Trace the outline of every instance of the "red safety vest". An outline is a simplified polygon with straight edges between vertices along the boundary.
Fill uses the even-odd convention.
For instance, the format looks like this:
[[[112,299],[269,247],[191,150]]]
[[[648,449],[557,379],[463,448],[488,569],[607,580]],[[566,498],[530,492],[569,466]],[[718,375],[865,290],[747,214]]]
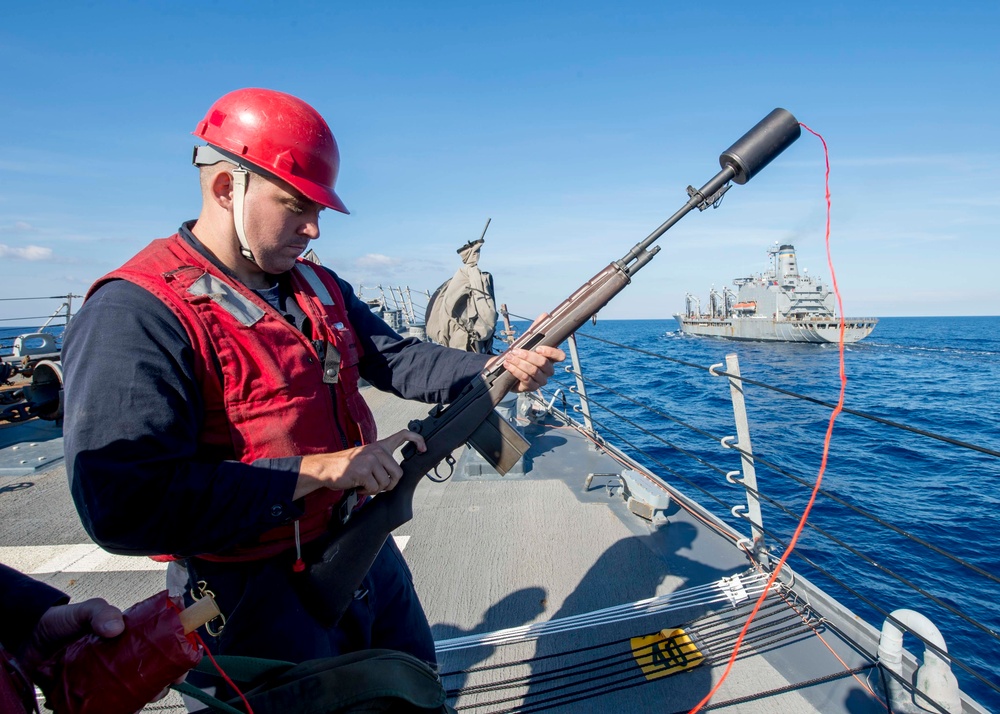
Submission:
[[[377,440],[375,421],[358,388],[361,347],[348,320],[344,300],[334,276],[320,266],[300,259],[290,273],[294,299],[308,318],[310,333],[305,335],[246,286],[230,278],[177,234],[153,242],[124,265],[95,283],[87,297],[108,280],[125,279],[147,289],[171,309],[187,332],[195,357],[195,371],[205,399],[205,422],[199,439],[204,446],[227,449],[235,459],[249,464],[258,459],[332,452]],[[284,525],[264,532],[256,542],[225,553],[198,556],[213,560],[251,560],[269,557],[294,545],[294,525]],[[299,519],[301,542],[307,542],[323,533],[343,492],[320,489],[305,497],[305,515]],[[330,358],[322,361],[312,341],[325,341]],[[335,400],[330,397],[329,383],[335,383]]]

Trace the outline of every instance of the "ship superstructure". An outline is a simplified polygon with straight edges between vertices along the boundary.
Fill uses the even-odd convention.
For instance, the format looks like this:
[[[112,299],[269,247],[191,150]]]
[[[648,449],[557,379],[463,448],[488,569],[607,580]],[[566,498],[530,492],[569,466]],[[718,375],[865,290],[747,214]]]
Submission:
[[[674,315],[684,333],[740,340],[797,342],[838,342],[839,322],[835,309],[835,295],[818,279],[799,271],[794,246],[788,244],[776,245],[767,252],[772,261],[770,269],[762,273],[733,280],[739,291],[724,288],[722,293],[711,289],[706,312],[701,311],[699,299],[689,293],[686,297],[685,313]],[[877,318],[845,318],[844,342],[856,342],[868,336],[877,324]]]

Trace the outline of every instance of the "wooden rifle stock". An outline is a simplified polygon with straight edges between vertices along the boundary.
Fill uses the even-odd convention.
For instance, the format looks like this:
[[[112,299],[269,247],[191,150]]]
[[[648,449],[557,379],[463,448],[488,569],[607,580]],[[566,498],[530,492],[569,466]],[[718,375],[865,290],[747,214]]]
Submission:
[[[457,448],[469,440],[501,400],[518,382],[504,367],[501,359],[488,366],[447,408],[435,407],[426,418],[409,426],[424,437],[427,449],[421,454],[409,443],[403,450],[402,477],[393,490],[379,494],[330,536],[320,559],[308,568],[304,576],[303,598],[315,617],[330,627],[338,621],[349,606],[374,560],[392,531],[412,518],[412,499],[419,481]],[[650,245],[691,210],[717,205],[732,180],[742,185],[799,137],[799,123],[784,109],[775,109],[719,158],[722,169],[698,191],[688,186],[689,201],[645,239],[633,247],[623,258],[607,266],[513,343],[512,348],[529,350],[541,345],[557,347],[629,284],[631,277],[660,250]]]

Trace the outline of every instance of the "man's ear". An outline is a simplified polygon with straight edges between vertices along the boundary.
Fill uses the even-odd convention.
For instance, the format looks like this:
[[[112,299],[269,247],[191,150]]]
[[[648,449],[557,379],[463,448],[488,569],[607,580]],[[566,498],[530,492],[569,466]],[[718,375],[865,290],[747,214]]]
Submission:
[[[220,169],[212,178],[210,184],[210,193],[213,200],[224,209],[231,210],[233,203],[233,179],[232,175],[228,169]]]

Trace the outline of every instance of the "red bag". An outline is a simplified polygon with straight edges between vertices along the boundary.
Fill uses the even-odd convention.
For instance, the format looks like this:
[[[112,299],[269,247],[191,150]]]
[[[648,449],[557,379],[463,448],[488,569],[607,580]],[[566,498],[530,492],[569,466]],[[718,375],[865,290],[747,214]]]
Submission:
[[[39,668],[37,680],[46,697],[46,705],[60,714],[132,714],[141,709],[166,687],[183,675],[199,662],[203,654],[193,634],[185,635],[178,614],[179,610],[164,591],[128,608],[124,613],[125,630],[119,637],[108,639],[92,634],[73,642]]]

